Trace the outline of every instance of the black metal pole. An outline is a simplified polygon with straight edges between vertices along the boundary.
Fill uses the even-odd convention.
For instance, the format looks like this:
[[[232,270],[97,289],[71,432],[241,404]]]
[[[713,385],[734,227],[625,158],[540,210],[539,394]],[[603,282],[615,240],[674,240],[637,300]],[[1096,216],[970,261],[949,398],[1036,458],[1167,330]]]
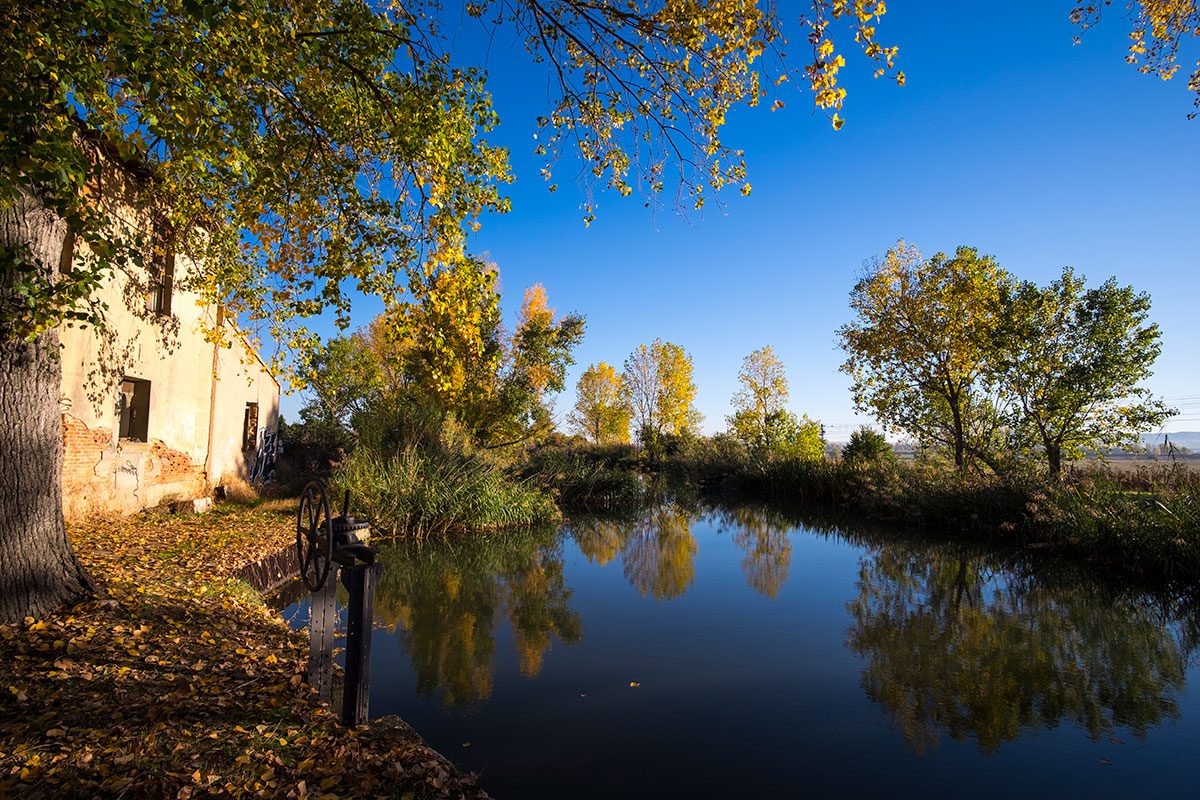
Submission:
[[[373,603],[375,586],[381,573],[381,564],[345,566],[341,572],[341,579],[349,594],[348,603],[346,646],[342,712],[342,724],[352,727],[368,720],[370,654],[373,617]]]

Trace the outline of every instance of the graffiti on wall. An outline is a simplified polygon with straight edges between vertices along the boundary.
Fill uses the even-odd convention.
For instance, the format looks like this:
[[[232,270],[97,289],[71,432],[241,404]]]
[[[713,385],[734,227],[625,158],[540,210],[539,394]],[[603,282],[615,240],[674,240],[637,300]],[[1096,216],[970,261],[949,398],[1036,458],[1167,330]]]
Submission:
[[[251,483],[269,483],[274,477],[279,446],[278,432],[264,428],[259,430],[254,462],[250,467],[249,476]]]

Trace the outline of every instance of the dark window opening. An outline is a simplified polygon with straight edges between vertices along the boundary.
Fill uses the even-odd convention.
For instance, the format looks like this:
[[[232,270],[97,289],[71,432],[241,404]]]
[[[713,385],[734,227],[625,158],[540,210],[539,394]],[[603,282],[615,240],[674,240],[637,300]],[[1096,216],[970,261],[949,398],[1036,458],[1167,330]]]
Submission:
[[[119,408],[120,414],[119,439],[137,442],[147,442],[150,398],[150,381],[132,378],[123,378],[120,387]]]
[[[243,451],[249,451],[255,448],[257,443],[258,413],[258,403],[254,402],[247,402],[245,410],[243,434],[243,443],[242,447]]]
[[[148,283],[147,308],[151,313],[161,315],[169,315],[171,311],[175,260],[173,250],[173,238],[163,224],[155,232],[152,254],[148,264]]]
[[[69,275],[73,270],[73,265],[76,237],[73,229],[69,227],[64,239],[62,251],[60,257],[59,271],[61,275]]]

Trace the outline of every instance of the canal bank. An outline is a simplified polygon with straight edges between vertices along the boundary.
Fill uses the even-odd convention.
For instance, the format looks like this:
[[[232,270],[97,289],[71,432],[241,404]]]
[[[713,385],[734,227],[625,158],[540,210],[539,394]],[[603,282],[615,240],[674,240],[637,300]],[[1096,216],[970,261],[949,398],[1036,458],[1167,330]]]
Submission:
[[[486,798],[473,776],[463,775],[397,717],[386,718],[355,730],[344,729],[304,682],[308,642],[290,629],[243,578],[260,574],[263,588],[279,576],[280,556],[294,541],[292,501],[249,508],[226,504],[205,515],[185,516],[157,512],[74,525],[69,533],[78,556],[104,595],[58,615],[0,629],[0,796],[33,797],[112,796],[149,797],[343,797]]]

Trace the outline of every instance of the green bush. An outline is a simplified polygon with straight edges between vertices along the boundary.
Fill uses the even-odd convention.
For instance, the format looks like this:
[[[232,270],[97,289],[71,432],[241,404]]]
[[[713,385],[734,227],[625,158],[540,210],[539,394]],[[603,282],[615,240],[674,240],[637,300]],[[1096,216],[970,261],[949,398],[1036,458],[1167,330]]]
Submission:
[[[637,450],[627,445],[585,445],[573,446],[544,446],[531,451],[518,469],[518,474],[554,497],[562,510],[591,510],[620,511],[641,508],[649,493],[646,480],[641,471]]]
[[[876,431],[868,427],[864,426],[852,433],[850,440],[841,453],[842,460],[847,463],[861,464],[884,461],[894,463],[896,459],[895,452],[882,433]]]
[[[451,532],[492,530],[556,520],[560,515],[552,500],[525,481],[516,480],[495,466],[475,457],[445,452],[427,451],[409,445],[387,456],[361,445],[333,474],[334,497],[349,488],[354,508],[361,510],[377,529],[387,534],[417,538]]]

